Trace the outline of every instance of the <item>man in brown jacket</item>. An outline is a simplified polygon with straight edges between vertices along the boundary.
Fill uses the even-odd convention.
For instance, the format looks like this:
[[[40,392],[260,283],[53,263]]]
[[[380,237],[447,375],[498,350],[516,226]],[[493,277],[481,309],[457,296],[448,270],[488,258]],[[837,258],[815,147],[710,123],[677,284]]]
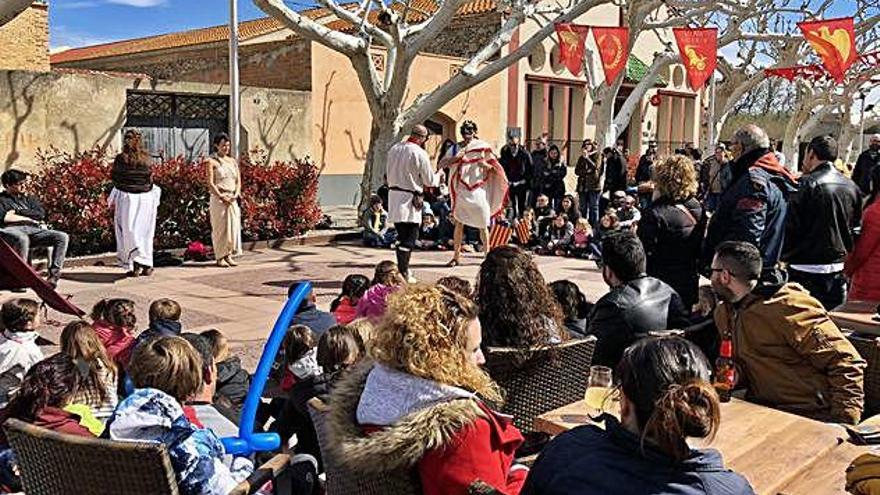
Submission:
[[[818,420],[854,424],[859,422],[864,401],[863,380],[865,362],[829,317],[821,304],[799,285],[795,284],[756,287],[762,270],[762,256],[751,243],[730,241],[719,245],[712,263],[711,283],[722,302],[715,310],[714,318],[722,338],[732,340],[735,359],[750,400]]]

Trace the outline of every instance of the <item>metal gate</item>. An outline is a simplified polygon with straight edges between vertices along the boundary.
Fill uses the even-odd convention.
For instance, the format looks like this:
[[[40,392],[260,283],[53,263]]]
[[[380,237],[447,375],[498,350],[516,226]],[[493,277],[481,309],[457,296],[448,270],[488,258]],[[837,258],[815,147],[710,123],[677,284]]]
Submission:
[[[211,151],[211,141],[216,134],[228,131],[229,113],[229,97],[225,96],[128,90],[126,108],[126,121],[123,131],[134,128],[140,131],[144,139],[144,144],[152,156],[159,158],[169,158],[181,155],[188,160],[192,160],[202,155],[208,155]]]

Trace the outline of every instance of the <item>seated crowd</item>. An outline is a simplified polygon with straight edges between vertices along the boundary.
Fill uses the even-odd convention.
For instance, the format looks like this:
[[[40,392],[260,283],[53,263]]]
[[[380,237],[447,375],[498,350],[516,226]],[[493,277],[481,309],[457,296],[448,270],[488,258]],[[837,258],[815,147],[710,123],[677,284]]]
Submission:
[[[651,164],[652,191],[637,189],[638,199],[625,193],[625,171],[614,149],[604,150],[606,163],[620,172],[607,175],[608,209],[599,215],[601,172],[595,147],[585,145],[577,198],[560,189],[559,149],[542,152],[555,166],[530,205],[526,194],[517,194],[509,221],[518,240],[488,252],[474,281],[448,276],[432,284],[408,282],[393,261],[381,261],[371,275],[349,274],[327,310],[320,308],[314,290],[299,305],[275,360],[258,414],[255,429],[279,434],[283,451],[307,466],[283,478],[291,494],[322,493],[315,474],[344,466],[352,475],[385,479],[406,493],[465,495],[479,481],[504,494],[753,494],[746,476],[729,470],[717,450],[691,448],[688,438],[713,438],[723,419],[711,363],[722,348],[732,350],[742,395],[748,401],[826,422],[858,424],[864,412],[864,361],[827,313],[819,294],[779,278],[778,263],[785,255],[781,235],[758,233],[753,217],[761,215],[780,232],[785,222],[766,209],[782,200],[781,188],[791,184],[757,128],[738,131],[735,144],[741,156],[710,225],[702,204],[695,200],[700,179],[691,159],[680,155]],[[96,303],[88,320],[73,321],[63,329],[60,352],[45,358],[38,345],[39,303],[20,297],[0,307],[0,420],[14,418],[51,430],[74,435],[165,443],[181,494],[225,494],[254,471],[255,457],[227,455],[220,438],[236,436],[251,379],[221,331],[185,332],[179,303],[159,298],[149,306],[149,325],[140,333],[135,302],[118,297]],[[496,412],[510,398],[486,365],[500,347],[517,351],[514,366],[532,350],[557,349],[580,339],[596,339],[592,363],[613,368],[620,415],[604,414],[594,422],[535,445],[536,435],[522,434],[510,416]],[[590,302],[573,280],[546,281],[531,253],[596,259],[609,292]],[[424,248],[447,248],[449,199],[439,194],[425,202],[431,210],[422,227]],[[386,248],[395,242],[379,193],[362,216],[365,243]],[[18,461],[7,439],[0,433],[0,492],[21,490]],[[821,139],[808,146],[807,165],[825,171],[831,145]],[[797,266],[841,265],[841,257],[825,260],[800,253]],[[863,269],[866,254],[847,261],[847,270]],[[527,160],[512,137],[509,159]],[[870,204],[874,208],[880,177],[876,172]],[[877,225],[870,224],[863,235],[877,237]],[[711,284],[699,286],[701,270]]]

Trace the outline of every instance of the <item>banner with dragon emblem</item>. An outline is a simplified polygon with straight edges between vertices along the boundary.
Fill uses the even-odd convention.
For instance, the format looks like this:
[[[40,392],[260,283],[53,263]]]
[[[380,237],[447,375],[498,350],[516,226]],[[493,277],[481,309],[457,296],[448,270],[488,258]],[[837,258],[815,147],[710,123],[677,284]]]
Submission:
[[[825,68],[837,83],[843,83],[846,72],[856,60],[858,56],[855,43],[854,26],[854,21],[852,17],[827,20],[806,21],[797,23],[805,38],[821,58]]]
[[[688,84],[692,90],[699,90],[713,74],[717,65],[717,28],[673,28],[674,33],[681,56],[682,62],[685,66],[688,78]]]
[[[592,27],[594,39],[598,49],[604,72],[606,84],[612,85],[618,76],[626,67],[629,54],[629,28],[625,27],[596,27]]]
[[[559,59],[562,64],[566,66],[571,73],[576,76],[580,74],[585,52],[585,42],[589,32],[589,26],[566,23],[557,23],[555,26],[556,32],[559,38]]]

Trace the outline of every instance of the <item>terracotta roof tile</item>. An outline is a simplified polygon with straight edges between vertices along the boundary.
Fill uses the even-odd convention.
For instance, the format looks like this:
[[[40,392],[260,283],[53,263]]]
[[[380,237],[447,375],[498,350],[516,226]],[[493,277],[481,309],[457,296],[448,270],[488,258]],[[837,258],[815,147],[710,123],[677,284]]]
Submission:
[[[166,49],[184,47],[229,40],[229,25],[211,27],[122,41],[71,49],[50,55],[50,63],[52,64],[138,53]],[[239,23],[239,34],[242,41],[283,29],[283,24],[276,19],[267,17]],[[304,10],[302,14],[314,19],[326,16],[329,12],[322,8]]]
[[[497,10],[497,0],[469,0],[460,5],[458,10],[455,16],[465,16],[483,14]],[[411,23],[420,22],[426,18],[425,14],[432,14],[438,7],[437,1],[431,0],[414,0],[411,4],[413,10],[407,16]],[[343,20],[336,20],[325,25],[331,29],[346,32],[351,32],[354,28],[351,24]],[[372,11],[367,18],[370,23],[375,23],[377,15],[376,11]],[[394,3],[391,8],[396,11],[402,12],[404,7],[399,3]]]

